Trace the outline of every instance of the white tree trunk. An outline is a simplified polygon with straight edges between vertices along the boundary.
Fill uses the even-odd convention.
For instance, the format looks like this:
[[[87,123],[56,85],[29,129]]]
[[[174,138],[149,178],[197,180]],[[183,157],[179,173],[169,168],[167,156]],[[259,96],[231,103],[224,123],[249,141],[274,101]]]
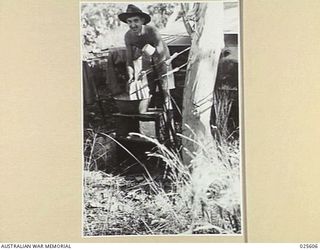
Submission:
[[[192,36],[192,43],[190,52],[185,85],[183,101],[183,135],[198,140],[205,146],[212,138],[210,126],[210,116],[213,99],[213,92],[216,79],[219,59],[221,51],[224,46],[223,19],[223,1],[218,1],[209,3],[199,3],[195,4],[194,14],[195,18],[195,31]],[[200,150],[197,144],[185,139],[183,141],[184,147],[191,152],[196,152]],[[188,164],[191,159],[187,154],[184,154],[184,161]],[[188,126],[193,130],[194,134],[186,127]]]

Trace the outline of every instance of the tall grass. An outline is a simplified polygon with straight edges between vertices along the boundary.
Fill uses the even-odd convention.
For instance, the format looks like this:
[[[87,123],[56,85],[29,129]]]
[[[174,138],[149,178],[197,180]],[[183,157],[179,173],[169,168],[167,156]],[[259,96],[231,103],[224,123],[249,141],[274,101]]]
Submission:
[[[109,138],[102,131],[96,131],[93,129],[86,128],[84,132],[84,145],[83,149],[84,159],[84,170],[97,171],[102,165],[106,166],[111,167],[116,164],[116,159],[115,155],[116,147],[114,142],[110,138],[113,138],[115,134],[112,130],[109,133]]]
[[[215,143],[212,139],[212,143],[201,151],[192,154],[192,160],[189,166],[183,164],[179,153],[170,150],[156,140],[139,134],[134,134],[154,143],[157,147],[157,152],[148,152],[149,156],[159,157],[163,160],[165,171],[161,181],[147,174],[139,180],[129,180],[123,177],[110,175],[97,171],[84,171],[84,234],[88,236],[97,235],[134,235],[157,234],[236,234],[241,232],[240,189],[239,146],[238,142],[226,143]],[[169,183],[169,187],[162,185],[164,183]]]
[[[216,120],[214,121],[217,127],[215,132],[217,137],[216,138],[218,141],[227,139],[232,138],[234,133],[239,133],[239,128],[237,128],[235,122],[231,116],[230,118],[230,113],[233,105],[237,102],[237,97],[238,91],[230,89],[224,89],[218,88],[214,94],[213,101],[214,105],[213,106],[216,116]]]

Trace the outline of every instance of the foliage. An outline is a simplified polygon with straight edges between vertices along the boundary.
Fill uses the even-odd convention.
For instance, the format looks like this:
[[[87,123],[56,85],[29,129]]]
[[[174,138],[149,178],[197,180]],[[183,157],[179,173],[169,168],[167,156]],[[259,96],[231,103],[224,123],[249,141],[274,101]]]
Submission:
[[[179,154],[168,149],[156,140],[140,135],[156,144],[158,151],[149,154],[161,158],[165,163],[166,172],[160,181],[148,174],[141,176],[140,181],[136,178],[131,179],[107,174],[99,171],[84,171],[84,232],[85,236],[106,235],[189,234],[237,234],[241,232],[240,192],[239,146],[238,142],[218,144],[213,142],[209,145],[203,145],[197,141],[203,150],[197,154],[191,153],[193,158],[190,166],[183,165]],[[170,182],[170,188],[164,186],[164,179]]]
[[[81,6],[82,44],[83,54],[85,58],[90,56],[89,52],[100,51],[109,47],[117,47],[124,46],[124,35],[128,28],[126,24],[122,23],[118,18],[118,14],[126,10],[127,4],[123,3],[83,3]],[[159,3],[145,6],[141,3],[142,7],[147,13],[151,15],[152,23],[155,26],[160,29],[165,27],[169,17],[173,12],[174,9],[177,4],[165,3]]]
[[[115,156],[116,144],[108,137],[104,136],[103,133],[98,133],[92,129],[87,128],[84,132],[84,146],[83,150],[84,158],[84,170],[93,171],[98,171],[99,166],[103,165],[111,168],[116,164]],[[109,137],[110,136],[114,136],[114,133],[110,133]]]
[[[169,18],[173,12],[175,7],[177,6],[177,4],[167,3],[156,3],[158,4],[147,5],[148,13],[151,16],[153,24],[159,29],[165,28]]]
[[[119,14],[122,12],[122,7],[115,4],[100,4],[96,3],[90,4],[82,4],[81,14],[82,14],[81,18],[82,26],[83,28],[87,28],[87,32],[84,35],[84,45],[88,45],[94,42],[94,39],[98,37],[98,36],[116,28],[120,26],[121,23],[117,16]]]
[[[101,51],[101,49],[105,49],[110,46],[118,45],[119,46],[124,45],[124,33],[126,29],[126,25],[122,24],[118,18],[117,15],[122,12],[125,8],[126,4],[104,3],[83,3],[81,6],[81,23],[82,27],[81,31],[82,37],[82,45],[83,53],[84,57],[88,57],[90,51]]]

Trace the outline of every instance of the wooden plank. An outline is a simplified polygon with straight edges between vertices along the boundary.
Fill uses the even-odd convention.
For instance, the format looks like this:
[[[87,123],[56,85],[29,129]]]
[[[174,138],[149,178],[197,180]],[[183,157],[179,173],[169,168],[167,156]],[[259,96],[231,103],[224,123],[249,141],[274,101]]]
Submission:
[[[116,117],[120,117],[135,118],[140,120],[141,119],[154,120],[159,118],[165,112],[161,111],[147,111],[146,113],[140,114],[131,114],[115,113],[111,114]]]

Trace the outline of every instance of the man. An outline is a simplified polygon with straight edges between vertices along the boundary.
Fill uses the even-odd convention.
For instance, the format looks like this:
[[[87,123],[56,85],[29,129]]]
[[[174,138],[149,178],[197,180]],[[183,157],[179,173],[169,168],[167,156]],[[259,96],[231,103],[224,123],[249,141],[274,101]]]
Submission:
[[[121,21],[128,24],[129,28],[125,35],[125,42],[127,50],[127,67],[129,78],[129,83],[135,80],[140,80],[145,81],[149,88],[150,94],[154,97],[160,93],[162,96],[162,104],[166,110],[169,118],[168,120],[172,120],[173,113],[172,110],[172,103],[170,99],[170,89],[174,89],[175,87],[173,74],[169,72],[172,68],[170,62],[170,55],[168,47],[161,37],[157,29],[147,24],[151,21],[151,17],[146,13],[142,12],[139,8],[129,3],[126,12],[119,14],[118,16]],[[138,65],[139,59],[142,65],[140,68]]]

